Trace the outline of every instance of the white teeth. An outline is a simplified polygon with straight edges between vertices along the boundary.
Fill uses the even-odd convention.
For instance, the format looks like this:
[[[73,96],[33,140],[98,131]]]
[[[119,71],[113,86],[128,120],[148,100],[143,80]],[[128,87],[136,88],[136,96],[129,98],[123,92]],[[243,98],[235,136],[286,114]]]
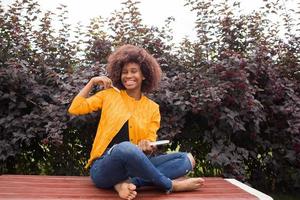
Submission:
[[[128,84],[131,84],[136,83],[134,81],[130,80],[125,82]]]

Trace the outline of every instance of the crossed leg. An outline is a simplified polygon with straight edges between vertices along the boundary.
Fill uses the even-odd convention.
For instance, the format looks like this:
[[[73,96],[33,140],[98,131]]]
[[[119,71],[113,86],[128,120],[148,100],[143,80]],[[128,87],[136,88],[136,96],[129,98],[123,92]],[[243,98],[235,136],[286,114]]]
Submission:
[[[184,177],[188,172],[194,169],[195,165],[195,160],[191,153],[185,153],[179,152],[177,153],[173,153],[159,156],[151,158],[150,159],[153,165],[163,174],[172,180],[172,191],[174,192],[194,190],[200,187],[204,184],[204,179],[200,178],[188,178]],[[148,181],[138,177],[132,179],[133,183],[139,187],[149,185],[153,185],[152,181]]]
[[[197,189],[201,187],[204,183],[204,179],[200,178],[194,178],[180,179],[180,178],[172,181],[172,190],[175,192],[185,191],[189,191]],[[191,153],[188,153],[187,156],[192,166],[192,169],[194,169],[195,165],[195,160]]]
[[[190,178],[183,180],[169,180],[185,175],[188,171],[181,169],[181,175],[176,172],[172,172],[171,176],[178,176],[176,177],[170,177],[165,175],[154,165],[150,161],[136,146],[131,144],[128,142],[123,142],[116,146],[109,154],[98,160],[94,163],[91,169],[91,177],[97,187],[104,188],[108,188],[113,187],[118,193],[121,198],[131,200],[135,198],[137,194],[136,189],[137,183],[125,181],[130,177],[141,177],[141,180],[147,180],[159,187],[167,191],[175,191],[173,192],[192,190],[200,188],[204,181],[200,178]],[[185,154],[184,162],[190,171],[194,165],[194,160],[192,156]],[[174,168],[173,160],[164,163],[169,167],[166,171],[171,168]],[[180,162],[178,166],[180,166]]]

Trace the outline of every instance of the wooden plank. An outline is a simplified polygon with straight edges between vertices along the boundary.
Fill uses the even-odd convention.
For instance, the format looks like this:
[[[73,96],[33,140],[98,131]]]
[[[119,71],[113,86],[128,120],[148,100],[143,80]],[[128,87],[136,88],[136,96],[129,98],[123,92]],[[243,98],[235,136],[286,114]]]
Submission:
[[[257,199],[264,200],[273,200],[273,198],[253,188],[249,187],[249,186],[238,181],[234,179],[224,179],[227,181],[233,184],[234,185],[235,185],[251,194],[252,194],[259,198]]]
[[[61,199],[65,200],[74,199],[119,199],[119,198],[116,192],[112,190],[105,190],[96,188],[93,184],[89,177],[69,176],[47,176],[25,175],[0,175],[0,199],[8,199],[12,200],[19,199],[41,199],[48,200]],[[213,200],[257,200],[258,198],[235,185],[221,178],[205,178],[205,185],[201,188],[197,190],[189,192],[172,193],[168,195],[154,187],[147,187],[138,189],[138,193],[137,200],[141,199],[149,200],[153,199],[170,200],[174,200],[178,199],[185,200],[187,199],[192,200],[202,200],[206,199]]]

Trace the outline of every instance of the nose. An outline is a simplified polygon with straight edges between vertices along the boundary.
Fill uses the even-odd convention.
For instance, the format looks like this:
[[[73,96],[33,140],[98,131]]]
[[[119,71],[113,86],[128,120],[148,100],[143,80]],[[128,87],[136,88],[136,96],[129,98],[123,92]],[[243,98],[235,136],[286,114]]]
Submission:
[[[129,72],[125,74],[125,77],[128,78],[132,77],[133,73]]]

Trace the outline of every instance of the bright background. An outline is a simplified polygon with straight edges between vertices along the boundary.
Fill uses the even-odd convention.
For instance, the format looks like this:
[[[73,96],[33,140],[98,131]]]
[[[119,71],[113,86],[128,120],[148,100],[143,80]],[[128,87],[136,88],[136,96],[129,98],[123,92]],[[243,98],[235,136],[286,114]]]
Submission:
[[[194,28],[194,23],[196,18],[196,14],[190,11],[190,8],[184,6],[186,0],[140,0],[141,3],[138,5],[142,17],[145,24],[161,27],[166,19],[169,17],[174,17],[176,22],[172,23],[173,33],[174,42],[180,41],[185,36],[193,40],[196,36]],[[43,11],[49,10],[55,12],[56,8],[61,4],[66,5],[69,13],[69,17],[68,22],[75,26],[79,21],[83,25],[87,25],[91,18],[100,16],[107,19],[114,10],[120,10],[123,0],[85,0],[81,1],[69,0],[38,0],[39,3]],[[241,8],[247,13],[248,13],[258,8],[262,5],[263,0],[241,0]],[[7,4],[13,2],[13,0],[3,0],[2,3]]]

